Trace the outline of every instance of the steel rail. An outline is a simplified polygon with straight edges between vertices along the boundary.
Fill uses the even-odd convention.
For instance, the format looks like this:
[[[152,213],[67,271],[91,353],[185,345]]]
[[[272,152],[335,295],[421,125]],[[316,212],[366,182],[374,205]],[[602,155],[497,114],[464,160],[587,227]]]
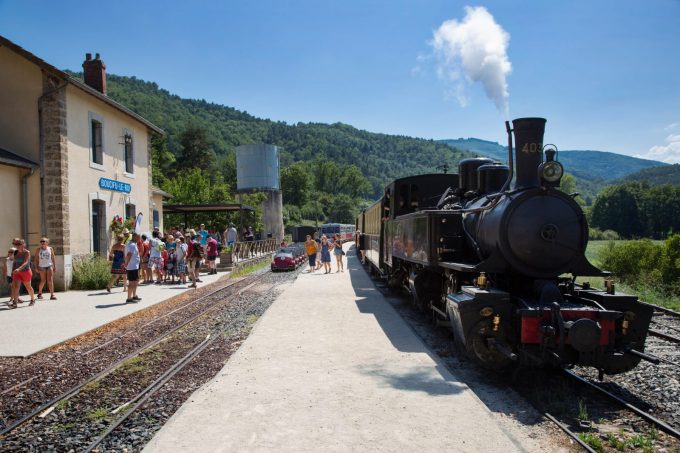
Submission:
[[[598,385],[574,373],[573,371],[564,369],[564,372],[573,379],[598,391],[617,402],[619,404],[630,410],[647,421],[655,425],[668,434],[680,439],[680,432],[661,420],[644,411],[602,388]]]
[[[651,307],[656,310],[664,313],[669,314],[675,317],[680,317],[680,312],[675,311],[667,308],[641,301],[638,302],[642,304]]]
[[[239,280],[230,283],[198,298],[159,317],[145,324],[116,337],[79,354],[83,356],[87,355],[108,345],[142,329],[159,321],[164,318],[193,305],[203,300],[212,296],[217,293],[229,288],[243,281],[244,280]],[[33,377],[17,384],[0,392],[0,395],[3,395],[34,380],[37,377]],[[219,301],[212,305],[220,303]]]
[[[126,403],[122,407],[135,403],[133,407],[126,411],[122,416],[117,419],[84,450],[86,453],[90,453],[100,444],[133,413],[137,410],[154,394],[159,390],[171,379],[205,349],[223,336],[222,332],[227,328],[235,326],[237,322],[242,321],[245,317],[257,303],[257,299],[246,307],[238,317],[232,320],[228,324],[217,326],[209,336],[172,366],[151,384],[132,399]],[[248,286],[253,287],[256,282]]]
[[[192,317],[174,328],[142,346],[121,359],[115,362],[98,373],[59,395],[46,403],[39,406],[31,412],[0,431],[0,439],[10,432],[54,405],[60,401],[69,399],[80,391],[86,385],[102,378],[109,374],[129,360],[139,355],[146,350],[155,346],[176,332],[192,322],[217,308],[219,304],[214,304],[211,307]],[[264,274],[256,277],[256,281],[235,293],[236,296],[258,283]]]
[[[678,343],[680,343],[680,338],[665,333],[655,329],[649,329],[648,331],[649,335],[661,338],[671,342]]]
[[[81,355],[86,355],[123,338],[142,329],[154,324],[177,312],[189,307],[194,306],[195,304],[208,298],[243,281],[242,279],[238,281],[235,281],[215,290],[196,299],[156,318],[138,327],[101,344],[81,353]],[[221,303],[219,301],[214,304]]]
[[[673,326],[670,326],[656,320],[652,319],[651,322],[658,325],[671,330],[675,331],[680,332],[680,329]]]
[[[577,434],[572,431],[565,425],[558,421],[555,417],[550,414],[546,412],[544,416],[554,423],[561,429],[570,437],[576,441],[582,448],[590,453],[597,453],[597,451],[592,448],[580,438]]]

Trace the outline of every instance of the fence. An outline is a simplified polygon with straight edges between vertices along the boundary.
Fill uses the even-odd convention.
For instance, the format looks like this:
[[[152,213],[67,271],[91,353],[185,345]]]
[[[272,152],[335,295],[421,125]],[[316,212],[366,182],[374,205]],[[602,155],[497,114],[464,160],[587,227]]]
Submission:
[[[231,253],[232,261],[237,262],[275,252],[279,245],[276,239],[266,239],[264,240],[256,241],[238,242],[234,244]]]

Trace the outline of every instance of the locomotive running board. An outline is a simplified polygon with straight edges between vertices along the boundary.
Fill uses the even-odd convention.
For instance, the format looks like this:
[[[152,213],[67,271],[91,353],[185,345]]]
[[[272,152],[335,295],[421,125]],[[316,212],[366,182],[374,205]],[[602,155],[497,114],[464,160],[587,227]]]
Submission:
[[[445,262],[441,261],[437,264],[442,267],[454,270],[461,272],[477,272],[479,264],[471,264],[452,262]]]

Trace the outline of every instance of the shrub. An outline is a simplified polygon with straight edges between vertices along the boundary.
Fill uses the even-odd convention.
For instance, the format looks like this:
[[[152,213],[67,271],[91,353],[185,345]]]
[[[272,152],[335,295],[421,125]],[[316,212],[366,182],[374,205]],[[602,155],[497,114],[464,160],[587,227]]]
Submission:
[[[663,247],[655,244],[650,240],[645,239],[625,242],[626,243],[617,244],[613,242],[608,243],[606,247],[601,250],[598,257],[601,263],[603,268],[613,273],[618,277],[622,279],[630,279],[647,275],[657,268],[663,252]]]
[[[680,285],[680,234],[676,234],[669,237],[665,242],[659,268],[662,280],[666,284],[676,286]]]
[[[111,278],[110,268],[110,264],[106,259],[94,254],[75,257],[73,264],[73,272],[71,289],[90,290],[104,289]]]
[[[592,226],[589,230],[589,240],[608,240],[610,241],[615,240],[619,240],[620,238],[619,234],[616,231],[608,229],[603,231]]]

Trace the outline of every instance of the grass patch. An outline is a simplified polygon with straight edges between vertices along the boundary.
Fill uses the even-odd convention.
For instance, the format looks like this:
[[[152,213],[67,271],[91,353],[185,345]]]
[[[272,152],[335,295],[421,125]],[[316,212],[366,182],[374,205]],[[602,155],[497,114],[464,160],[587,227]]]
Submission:
[[[625,450],[626,446],[626,442],[623,440],[618,438],[614,435],[612,434],[608,434],[607,436],[607,440],[610,446],[615,449],[619,451],[621,451]]]
[[[60,411],[65,410],[69,403],[68,400],[60,400],[55,406],[55,410],[56,410]]]
[[[602,441],[598,435],[593,433],[579,433],[578,436],[581,440],[587,444],[592,448],[598,452],[603,452],[603,445]]]
[[[269,266],[271,263],[267,260],[263,260],[263,261],[252,265],[237,269],[230,274],[230,278],[235,278],[242,277],[256,271]]]
[[[589,417],[586,405],[583,401],[584,400],[579,400],[578,403],[578,410],[577,419],[580,421],[586,421],[590,418]]]
[[[252,324],[256,322],[259,318],[260,316],[256,314],[252,314],[247,316],[247,322],[248,324]]]
[[[94,390],[98,388],[100,386],[100,382],[98,379],[87,384],[83,387],[83,390],[88,391]]]
[[[108,410],[104,408],[98,408],[91,411],[87,414],[86,414],[85,418],[92,421],[99,421],[105,419],[109,414]]]
[[[626,437],[624,432],[622,430],[620,438],[612,434],[607,434],[607,441],[610,446],[618,451],[624,451],[634,449],[640,449],[646,453],[654,451],[653,446],[654,440],[658,439],[658,432],[656,429],[652,429],[646,434],[637,434],[633,436]]]
[[[70,422],[66,423],[60,424],[55,425],[55,431],[59,432],[63,432],[70,431],[72,430],[78,426],[77,422]]]
[[[145,371],[147,366],[146,367],[145,359],[139,356],[130,359],[122,366],[122,370],[129,373],[137,373]]]

